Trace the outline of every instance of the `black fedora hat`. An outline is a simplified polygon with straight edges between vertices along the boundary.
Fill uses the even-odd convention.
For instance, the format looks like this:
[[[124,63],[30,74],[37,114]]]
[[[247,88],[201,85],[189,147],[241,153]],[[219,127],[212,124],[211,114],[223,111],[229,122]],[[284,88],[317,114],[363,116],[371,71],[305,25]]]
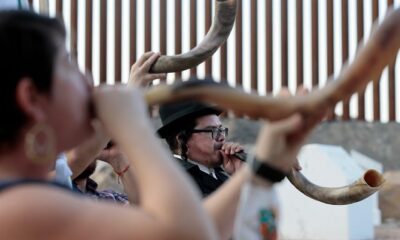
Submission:
[[[187,101],[185,102],[181,102],[161,105],[159,109],[159,113],[162,124],[162,127],[159,128],[157,132],[161,138],[165,138],[174,135],[184,128],[185,128],[188,123],[195,119],[203,116],[212,114],[219,115],[222,113],[222,110],[210,105],[204,104],[199,102],[191,101]]]

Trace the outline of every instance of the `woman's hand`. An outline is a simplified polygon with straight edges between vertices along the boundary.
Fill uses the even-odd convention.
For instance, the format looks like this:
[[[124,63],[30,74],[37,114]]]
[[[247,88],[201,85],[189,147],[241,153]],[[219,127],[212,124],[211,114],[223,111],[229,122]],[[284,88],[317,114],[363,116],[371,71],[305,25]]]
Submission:
[[[308,94],[310,92],[303,86],[301,85],[297,87],[295,96],[304,96]],[[289,97],[293,96],[289,89],[284,87],[284,88],[281,89],[277,95],[277,97]],[[293,164],[293,168],[298,171],[299,171],[302,169],[298,161],[297,157],[295,157]]]
[[[115,172],[120,172],[124,169],[129,165],[129,162],[126,157],[119,149],[117,146],[112,146],[111,148],[103,149],[100,154],[95,158],[102,161],[103,161],[111,165],[113,168]]]
[[[121,85],[117,85],[113,86],[101,86],[96,88],[93,95],[97,116],[103,124],[109,136],[118,143],[122,138],[127,139],[128,143],[132,136],[127,135],[134,132],[140,135],[143,131],[152,132],[150,121],[147,116],[147,106],[145,103],[142,92],[138,89],[134,87],[129,87]]]
[[[298,164],[297,155],[301,147],[312,130],[324,117],[326,111],[323,109],[319,115],[305,117],[299,114],[295,114],[283,120],[269,123],[266,123],[263,127],[259,135],[256,145],[255,154],[258,160],[263,161],[287,173],[292,168],[298,169],[300,168]]]
[[[139,87],[145,87],[149,85],[153,80],[158,79],[165,79],[167,74],[163,73],[150,73],[149,71],[151,67],[160,56],[160,53],[146,52],[138,59],[136,63],[132,65],[129,78],[128,85]]]
[[[257,141],[255,154],[257,159],[265,162],[275,167],[284,172],[288,172],[295,164],[297,160],[296,156],[305,139],[307,132],[303,132],[302,129],[304,124],[304,120],[301,115],[296,114],[284,120],[265,124],[260,133]]]

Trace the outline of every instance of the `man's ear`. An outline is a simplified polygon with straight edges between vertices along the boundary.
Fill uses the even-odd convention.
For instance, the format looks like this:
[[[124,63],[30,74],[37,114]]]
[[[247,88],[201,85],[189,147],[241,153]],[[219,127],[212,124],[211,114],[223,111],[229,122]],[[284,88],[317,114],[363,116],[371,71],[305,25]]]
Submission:
[[[45,118],[44,110],[43,107],[40,103],[41,96],[42,96],[30,78],[23,78],[18,82],[16,89],[16,102],[18,106],[25,115],[30,119],[36,122],[41,121]]]
[[[188,140],[190,137],[190,132],[189,134],[187,130],[184,130],[177,134],[176,139],[178,143],[179,146],[182,146],[183,143],[185,143],[185,147],[188,148]]]
[[[180,147],[182,142],[183,142],[182,134],[180,133],[178,134],[177,134],[175,138],[178,145],[178,147]]]
[[[182,131],[178,133],[176,137],[176,139],[178,142],[179,143],[184,142],[182,141],[187,141],[187,139],[188,135],[186,131]]]
[[[180,134],[177,134],[175,137],[176,142],[179,144],[181,140]]]

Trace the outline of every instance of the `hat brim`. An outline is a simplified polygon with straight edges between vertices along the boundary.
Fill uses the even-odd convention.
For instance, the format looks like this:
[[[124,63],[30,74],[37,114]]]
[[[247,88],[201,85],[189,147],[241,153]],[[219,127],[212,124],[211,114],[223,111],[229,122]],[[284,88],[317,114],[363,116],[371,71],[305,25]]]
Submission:
[[[157,130],[157,134],[162,138],[166,138],[166,137],[175,135],[180,131],[185,128],[190,121],[197,118],[207,115],[212,115],[214,114],[218,116],[223,112],[221,109],[209,107],[205,107],[202,109],[197,109],[194,111],[185,113],[180,116],[176,117],[176,119],[164,125]]]

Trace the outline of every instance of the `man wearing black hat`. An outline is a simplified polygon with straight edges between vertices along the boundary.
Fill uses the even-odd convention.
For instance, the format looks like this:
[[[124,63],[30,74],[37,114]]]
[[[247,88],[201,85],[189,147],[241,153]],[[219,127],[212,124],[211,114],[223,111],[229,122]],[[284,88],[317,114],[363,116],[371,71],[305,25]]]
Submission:
[[[229,143],[225,142],[228,133],[228,129],[222,126],[219,116],[222,111],[215,107],[197,102],[189,101],[191,102],[184,102],[162,105],[159,111],[161,120],[163,125],[158,131],[160,137],[166,139],[169,146],[175,157],[192,177],[199,187],[204,197],[210,194],[226,181],[230,175],[234,173],[241,166],[242,162],[238,158],[234,157],[234,153],[243,151],[243,149],[238,143]]]

